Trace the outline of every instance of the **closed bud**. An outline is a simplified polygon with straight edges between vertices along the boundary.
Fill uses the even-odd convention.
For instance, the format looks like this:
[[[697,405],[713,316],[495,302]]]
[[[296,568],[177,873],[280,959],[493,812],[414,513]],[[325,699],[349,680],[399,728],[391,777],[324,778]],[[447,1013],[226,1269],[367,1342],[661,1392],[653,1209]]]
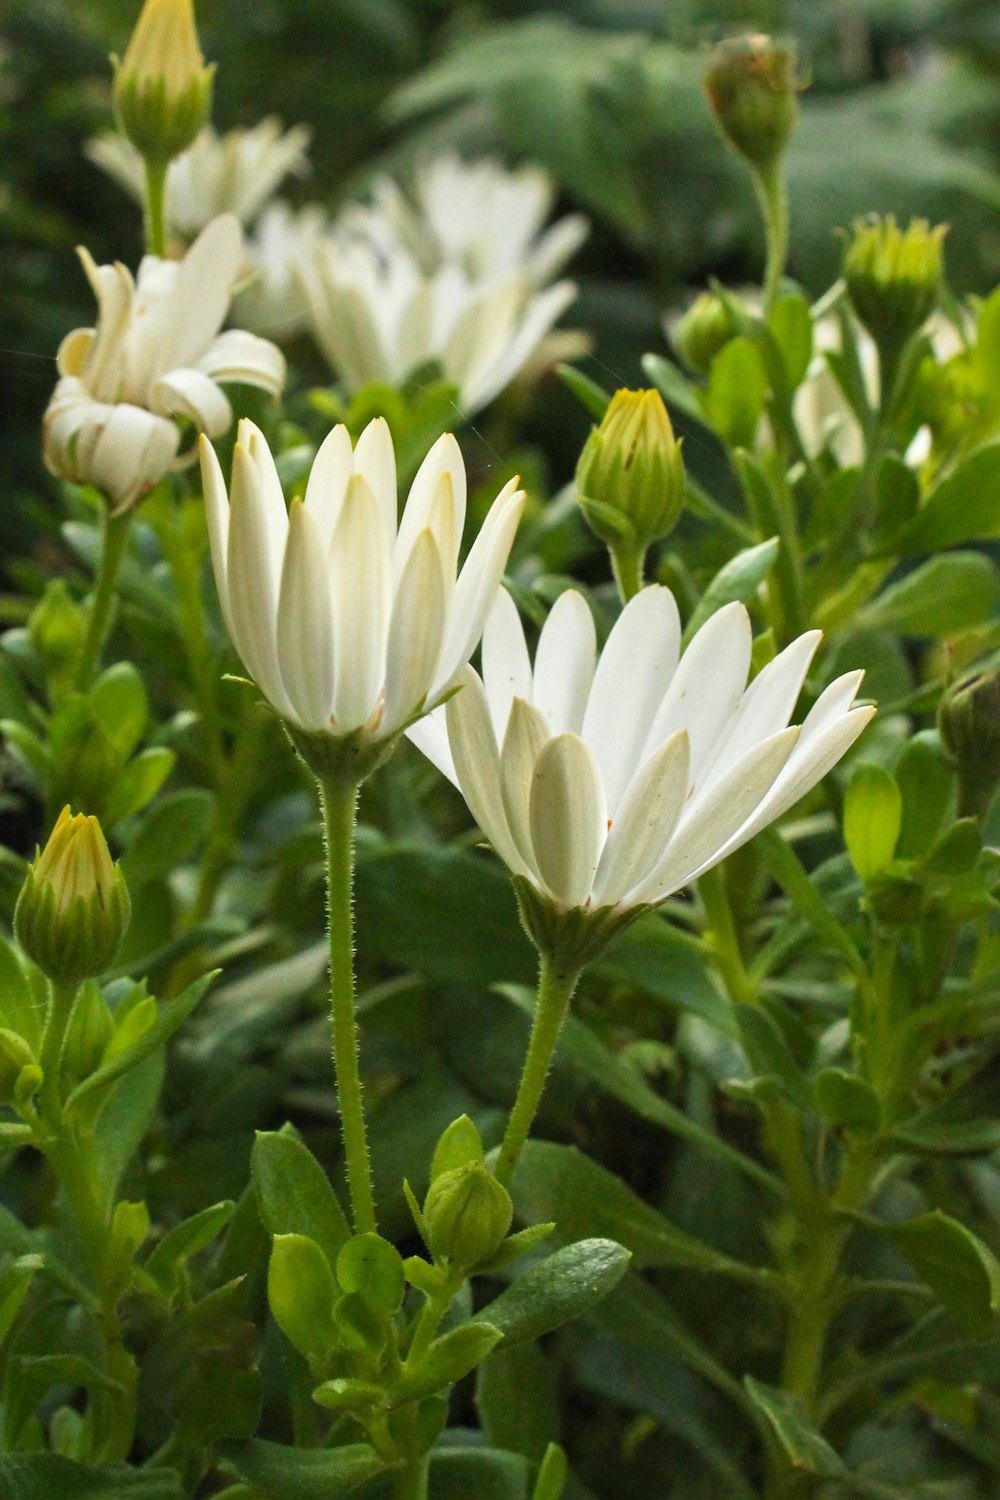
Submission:
[[[943,274],[942,242],[947,226],[931,227],[926,219],[913,219],[904,231],[892,216],[874,216],[856,220],[844,254],[843,274],[854,311],[881,351],[888,345],[898,348],[922,326],[936,305]]]
[[[208,118],[211,106],[213,67],[205,65],[196,30],[192,0],[146,0],[123,60],[115,60],[114,105],[121,130],[144,158],[163,165],[189,147]]]
[[[706,291],[701,293],[678,322],[673,332],[674,342],[681,359],[697,374],[707,374],[716,356],[738,333],[730,308],[715,292]]]
[[[793,131],[797,116],[797,86],[795,76],[795,60],[792,51],[763,34],[726,39],[714,50],[704,77],[705,91],[722,132],[728,141],[756,170],[767,172],[777,164]]]
[[[681,449],[662,398],[656,390],[633,391],[622,389],[615,393],[599,426],[593,429],[583,449],[576,471],[576,484],[583,512],[592,529],[610,547],[623,540],[643,549],[671,532],[683,506],[685,482]]]
[[[1000,669],[977,674],[954,687],[942,700],[938,712],[938,723],[943,743],[955,766],[959,780],[959,811],[961,816],[981,816],[988,810],[1000,781]]]
[[[71,986],[103,973],[112,963],[128,924],[130,904],[126,885],[118,865],[113,862],[97,818],[71,812],[65,807],[45,847],[30,866],[15,909],[14,930],[22,949],[52,981]]]
[[[73,684],[78,667],[78,658],[84,643],[87,629],[86,611],[72,598],[64,581],[60,579],[50,582],[27,620],[30,642],[44,662],[49,686],[57,692],[68,690]]]
[[[423,1211],[430,1239],[430,1248],[436,1257],[447,1260],[463,1268],[471,1268],[492,1258],[507,1234],[513,1215],[512,1201],[506,1190],[481,1163],[473,1162],[438,1175],[428,1191]]]

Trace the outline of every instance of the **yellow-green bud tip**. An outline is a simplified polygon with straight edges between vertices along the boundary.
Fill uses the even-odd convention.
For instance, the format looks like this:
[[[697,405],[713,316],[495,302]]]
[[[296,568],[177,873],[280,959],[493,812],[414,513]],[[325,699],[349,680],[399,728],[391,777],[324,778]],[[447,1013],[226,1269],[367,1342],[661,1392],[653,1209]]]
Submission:
[[[509,1229],[513,1213],[512,1201],[506,1190],[480,1162],[474,1161],[437,1175],[428,1191],[423,1211],[432,1250],[435,1256],[467,1269],[488,1261],[497,1252]]]
[[[123,60],[115,66],[114,97],[119,126],[144,157],[163,164],[182,152],[191,144],[210,112],[213,68],[205,65],[197,34],[192,0],[146,0]]]
[[[61,983],[74,984],[103,972],[113,961],[129,920],[130,904],[124,878],[111,856],[98,819],[82,814],[73,815],[65,806],[46,844],[28,870],[15,910],[15,933],[23,949],[47,976]]]
[[[913,219],[904,231],[892,216],[873,216],[856,220],[844,254],[843,274],[856,315],[881,348],[888,342],[898,347],[923,324],[935,307],[943,275],[943,241],[948,226],[931,227],[926,219]]]
[[[725,138],[756,170],[769,171],[780,159],[794,128],[797,115],[797,88],[794,53],[765,35],[751,35],[726,39],[715,48],[704,76],[704,86],[710,104]]]
[[[593,429],[582,452],[575,475],[578,495],[585,517],[596,534],[611,547],[623,543],[644,548],[667,535],[675,525],[683,504],[685,485],[680,443],[675,437],[670,418],[658,390],[633,391],[622,389],[615,393],[600,424]]]

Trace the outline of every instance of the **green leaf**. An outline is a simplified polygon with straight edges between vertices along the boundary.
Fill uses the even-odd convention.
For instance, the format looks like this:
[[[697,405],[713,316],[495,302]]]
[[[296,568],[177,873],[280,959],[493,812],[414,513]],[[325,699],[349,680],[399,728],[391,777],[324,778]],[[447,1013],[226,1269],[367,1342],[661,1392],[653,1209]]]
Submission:
[[[699,388],[691,384],[676,365],[659,355],[647,354],[641,359],[644,372],[660,392],[669,408],[694,420],[702,427],[708,426],[708,419],[699,399],[700,393]]]
[[[878,1098],[871,1086],[861,1077],[835,1066],[821,1070],[816,1079],[816,1091],[818,1104],[823,1115],[833,1126],[866,1131],[877,1130],[880,1119],[880,1107]]]
[[[765,1417],[772,1432],[793,1468],[822,1477],[832,1477],[843,1472],[844,1466],[836,1452],[813,1426],[803,1399],[794,1394],[778,1390],[748,1375],[743,1379],[748,1394]]]
[[[8,1026],[22,1037],[37,1056],[41,1041],[43,1012],[32,992],[27,973],[19,953],[7,939],[0,935],[0,1015]]]
[[[899,859],[919,858],[928,853],[940,833],[952,800],[954,779],[942,756],[939,737],[936,731],[923,731],[908,741],[894,769],[894,775],[902,798],[902,820],[896,854]]]
[[[939,1210],[900,1223],[886,1224],[865,1218],[865,1225],[894,1245],[914,1269],[928,1284],[964,1331],[973,1336],[986,1336],[993,1328],[995,1314],[1000,1307],[1000,1265],[986,1245],[961,1223]]]
[[[274,1236],[268,1275],[268,1300],[274,1317],[289,1340],[302,1354],[319,1358],[325,1357],[336,1342],[336,1329],[333,1316],[336,1287],[328,1261],[315,1241],[301,1234],[279,1234]]]
[[[986,539],[1000,536],[1000,443],[992,443],[980,448],[964,459],[936,486],[916,515],[895,542],[896,549],[904,555],[936,551],[976,539]]]
[[[304,1234],[316,1242],[323,1251],[331,1267],[335,1266],[341,1249],[350,1237],[350,1227],[331,1185],[319,1163],[300,1139],[287,1131],[258,1133],[251,1156],[251,1171],[264,1226],[272,1234]]]
[[[481,1363],[503,1338],[501,1330],[485,1320],[477,1319],[460,1325],[434,1341],[424,1356],[412,1370],[404,1367],[402,1375],[390,1388],[390,1405],[396,1407],[437,1394],[467,1375]]]
[[[795,1102],[805,1109],[811,1101],[809,1086],[790,1049],[781,1028],[772,1016],[762,1008],[742,1005],[738,1008],[737,1017],[742,1043],[754,1076],[776,1079]]]
[[[557,1443],[551,1442],[545,1452],[532,1495],[532,1500],[559,1500],[563,1493],[568,1475],[568,1464],[564,1450]]]
[[[685,628],[684,641],[688,641],[705,621],[726,604],[736,601],[744,602],[751,599],[769,575],[778,557],[780,542],[776,536],[740,552],[724,565],[711,581],[698,603]]]
[[[876,477],[876,538],[890,543],[903,526],[913,517],[919,505],[920,485],[916,474],[900,455],[887,452],[880,461]]]
[[[789,386],[794,391],[805,377],[812,357],[813,343],[813,327],[809,304],[800,293],[792,293],[781,297],[774,305],[767,318],[767,325],[781,353]]]
[[[172,771],[176,758],[175,752],[165,747],[153,747],[142,752],[126,767],[109,791],[104,810],[104,822],[111,827],[145,806],[158,791]]]
[[[482,1311],[491,1326],[501,1331],[507,1346],[538,1338],[585,1312],[602,1300],[621,1281],[631,1257],[628,1250],[610,1240],[595,1238],[581,1241],[565,1247],[529,1269]]]
[[[405,1285],[405,1274],[402,1258],[395,1247],[376,1233],[365,1233],[351,1238],[342,1247],[336,1260],[336,1276],[342,1290],[347,1293],[358,1292],[376,1311],[390,1314],[397,1310],[401,1302]]]
[[[69,1112],[96,1090],[103,1089],[149,1057],[167,1042],[199,1004],[218,971],[213,971],[194,982],[181,995],[167,1003],[159,1003],[156,1020],[128,1047],[99,1068],[75,1088],[66,1102],[65,1111]]]
[[[180,1264],[212,1243],[229,1222],[235,1209],[233,1200],[225,1200],[196,1213],[169,1231],[155,1248],[145,1263],[145,1270],[157,1279],[168,1284],[173,1284]]]
[[[846,794],[844,810],[844,838],[854,866],[862,880],[867,882],[887,869],[893,859],[902,824],[902,803],[899,788],[893,777],[881,767],[873,764],[862,763],[855,766]]]
[[[171,1469],[155,1468],[139,1469],[124,1465],[87,1465],[47,1452],[0,1455],[0,1490],[5,1500],[184,1500],[186,1492],[177,1473]]]
[[[955,551],[931,558],[888,587],[860,613],[857,625],[889,629],[904,635],[923,636],[948,636],[980,624],[993,615],[1000,593],[1000,581],[995,564],[981,552]]]
[[[528,1221],[554,1220],[560,1240],[572,1240],[589,1234],[616,1241],[632,1254],[636,1268],[675,1266],[747,1276],[753,1271],[673,1225],[618,1177],[572,1147],[531,1139],[527,1144],[512,1182],[512,1194],[519,1217]]]
[[[109,667],[99,677],[87,695],[90,707],[123,762],[130,757],[140,741],[148,719],[148,700],[142,678],[136,667],[128,662],[120,662]]]
[[[520,1455],[493,1448],[449,1447],[440,1446],[432,1450],[430,1457],[431,1494],[445,1496],[449,1500],[529,1500],[531,1465]]]
[[[131,891],[142,885],[163,878],[192,855],[207,837],[214,813],[215,798],[212,793],[200,788],[189,788],[163,797],[154,806],[122,859],[122,868]]]
[[[385,1469],[385,1463],[370,1444],[360,1443],[332,1448],[294,1448],[260,1438],[219,1442],[218,1450],[223,1463],[268,1500],[334,1500],[366,1483]]]
[[[942,1120],[928,1114],[916,1116],[894,1127],[891,1132],[891,1139],[906,1149],[934,1155],[968,1155],[1000,1151],[1000,1120],[978,1119],[963,1121]]]
[[[596,382],[571,365],[563,363],[556,367],[556,374],[587,411],[600,422],[611,400],[611,395]]]
[[[713,361],[707,389],[703,397],[704,409],[714,428],[733,447],[752,448],[764,406],[767,390],[767,380],[759,352],[750,339],[740,336],[727,343]]]
[[[538,1462],[559,1433],[560,1412],[553,1372],[544,1354],[533,1342],[496,1349],[478,1369],[476,1387],[476,1405],[487,1441],[500,1448],[514,1451]]]

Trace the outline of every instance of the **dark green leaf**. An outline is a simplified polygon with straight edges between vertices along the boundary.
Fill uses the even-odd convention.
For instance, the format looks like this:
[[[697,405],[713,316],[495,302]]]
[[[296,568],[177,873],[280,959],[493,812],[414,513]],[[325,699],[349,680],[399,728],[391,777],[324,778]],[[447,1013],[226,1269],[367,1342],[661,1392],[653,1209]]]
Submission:
[[[985,539],[1000,536],[1000,443],[993,443],[979,449],[964,459],[937,485],[895,544],[904,555],[933,551],[957,545],[973,539]]]
[[[785,1456],[794,1468],[822,1477],[831,1477],[843,1473],[843,1464],[836,1452],[813,1426],[804,1401],[796,1395],[776,1389],[747,1375],[744,1381],[748,1393],[764,1415]]]
[[[251,1160],[252,1175],[263,1223],[271,1234],[299,1234],[308,1236],[320,1246],[331,1267],[335,1266],[341,1249],[350,1237],[350,1227],[323,1169],[304,1143],[290,1132],[259,1132],[254,1144]]]
[[[560,364],[556,370],[557,375],[588,412],[600,422],[611,400],[611,396],[596,382],[569,364]]]
[[[630,1255],[622,1246],[606,1239],[588,1239],[563,1248],[527,1271],[509,1288],[483,1310],[484,1317],[503,1334],[506,1346],[537,1338],[593,1307],[615,1287],[627,1269]]]
[[[994,562],[980,553],[957,551],[931,558],[888,587],[860,613],[857,623],[896,631],[904,635],[925,636],[948,636],[982,623],[993,614],[1000,592],[1000,582]]]
[[[52,1453],[0,1454],[0,1492],[5,1500],[184,1500],[185,1492],[175,1471],[155,1468],[139,1469],[123,1465],[84,1465]]]
[[[778,537],[774,537],[740,552],[722,567],[707,587],[686,626],[684,636],[686,642],[709,617],[726,604],[736,601],[744,602],[751,599],[770,573],[778,556],[780,545]]]
[[[476,1404],[487,1440],[498,1447],[519,1453],[536,1462],[542,1458],[549,1444],[557,1438],[559,1430],[559,1405],[553,1373],[545,1356],[534,1342],[496,1349],[478,1368],[476,1388]]]
[[[299,1449],[264,1440],[248,1439],[222,1442],[218,1445],[222,1462],[268,1500],[332,1500],[355,1489],[380,1473],[386,1466],[375,1450],[367,1442],[327,1449]]]
[[[938,1209],[913,1219],[889,1224],[866,1219],[866,1225],[897,1248],[913,1268],[930,1286],[964,1331],[973,1336],[985,1337],[993,1328],[995,1314],[1000,1306],[1000,1265],[986,1245],[964,1225]]]
[[[160,798],[131,843],[122,861],[122,868],[130,889],[163,877],[190,857],[207,836],[214,815],[215,799],[212,793],[198,788],[189,788]]]

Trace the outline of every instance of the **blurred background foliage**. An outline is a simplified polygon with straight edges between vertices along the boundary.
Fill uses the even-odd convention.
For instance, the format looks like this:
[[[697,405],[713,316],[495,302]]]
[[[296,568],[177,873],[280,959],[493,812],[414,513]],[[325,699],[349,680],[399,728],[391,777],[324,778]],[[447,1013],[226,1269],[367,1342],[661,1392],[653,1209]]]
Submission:
[[[594,221],[591,239],[574,266],[582,291],[574,319],[595,333],[596,373],[608,384],[640,381],[639,355],[663,345],[662,314],[712,274],[734,286],[760,276],[762,248],[752,193],[739,163],[720,147],[700,86],[706,47],[732,28],[758,27],[795,37],[808,90],[789,162],[793,228],[790,273],[816,294],[836,273],[840,250],[835,230],[868,209],[948,221],[948,269],[955,290],[985,292],[1000,274],[1000,13],[988,0],[671,0],[566,0],[558,8],[521,0],[305,0],[200,0],[198,17],[206,55],[218,63],[215,120],[220,129],[252,123],[268,112],[313,127],[313,177],[291,185],[291,196],[335,202],[361,190],[373,169],[395,169],[441,145],[538,160],[553,172],[568,207],[584,208]],[[133,0],[7,0],[0,43],[0,230],[4,269],[0,340],[5,395],[0,421],[7,540],[29,545],[34,526],[55,526],[55,512],[33,502],[52,490],[38,463],[38,426],[54,377],[52,357],[64,332],[92,318],[91,296],[71,250],[84,241],[98,260],[139,258],[141,228],[137,211],[83,154],[83,141],[109,123],[109,51],[124,48],[136,10]],[[562,480],[568,475],[586,419],[560,390],[539,406],[532,421]]]

